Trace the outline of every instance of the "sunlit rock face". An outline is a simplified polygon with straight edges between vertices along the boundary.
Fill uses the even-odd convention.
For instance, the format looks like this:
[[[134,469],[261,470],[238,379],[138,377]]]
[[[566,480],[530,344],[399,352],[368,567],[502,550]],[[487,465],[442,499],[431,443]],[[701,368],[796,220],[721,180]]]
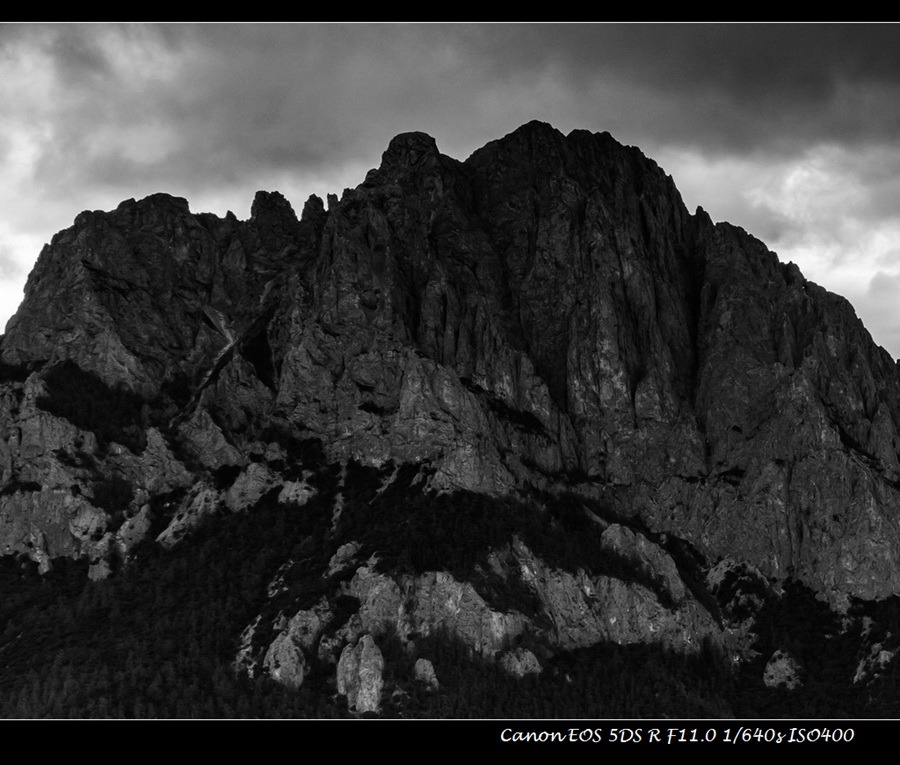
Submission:
[[[317,494],[311,459],[330,465],[421,466],[422,492],[472,491],[500,498],[572,494],[609,512],[602,550],[628,561],[653,587],[549,564],[513,538],[484,555],[514,557],[556,631],[555,645],[584,646],[599,638],[629,641],[650,622],[674,645],[715,633],[716,618],[701,607],[673,550],[685,548],[708,569],[726,557],[774,580],[794,576],[839,607],[852,597],[879,598],[900,591],[900,436],[900,382],[894,360],[874,344],[847,301],[816,286],[742,230],[687,211],[671,178],[636,148],[619,145],[609,134],[569,133],[533,121],[459,162],[441,154],[432,138],[419,132],[397,136],[361,185],[327,201],[309,198],[299,219],[280,193],[258,192],[248,221],[191,211],[185,200],[159,194],[104,212],[86,212],[44,248],[0,348],[0,552],[28,554],[47,569],[58,556],[89,558],[98,577],[109,573],[100,563],[149,539],[168,546],[184,543],[197,525],[220,514],[250,512],[263,501],[302,510]],[[327,637],[324,654],[339,662],[343,640],[357,640],[386,623],[412,631],[430,623],[448,623],[482,653],[499,654],[528,627],[549,634],[546,621],[492,608],[474,588],[442,568],[417,573],[371,571],[336,539],[334,565],[351,571],[344,596],[361,600],[357,618]],[[300,683],[303,661],[322,647],[301,648],[291,637],[257,662]],[[339,529],[343,494],[336,494],[332,530]],[[443,615],[452,597],[463,603],[453,621]]]
[[[370,635],[363,635],[354,646],[348,644],[343,650],[337,669],[337,689],[340,694],[346,696],[349,709],[358,713],[379,712],[383,685],[382,673],[384,668],[384,661],[378,646]]]

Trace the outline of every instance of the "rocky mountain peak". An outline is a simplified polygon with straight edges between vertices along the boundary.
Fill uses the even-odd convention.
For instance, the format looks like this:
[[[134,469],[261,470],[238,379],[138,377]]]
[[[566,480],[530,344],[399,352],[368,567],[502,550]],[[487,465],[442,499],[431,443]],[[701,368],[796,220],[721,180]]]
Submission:
[[[44,249],[0,349],[0,551],[27,554],[46,568],[59,556],[89,559],[98,577],[144,538],[170,548],[211,518],[259,507],[327,503],[328,524],[315,531],[325,552],[319,577],[330,582],[317,605],[291,601],[289,621],[330,624],[340,597],[359,600],[360,608],[341,628],[317,627],[321,648],[269,620],[279,665],[305,666],[315,651],[335,662],[362,637],[447,628],[492,656],[523,634],[536,634],[550,646],[588,646],[594,639],[639,640],[641,619],[666,643],[686,649],[700,634],[730,645],[703,573],[725,559],[742,562],[772,581],[798,580],[837,607],[900,593],[895,551],[900,543],[900,382],[895,362],[873,342],[847,302],[817,287],[743,230],[687,211],[671,178],[637,149],[584,130],[564,135],[546,123],[531,122],[460,162],[440,154],[433,137],[416,132],[397,135],[362,185],[328,202],[310,196],[300,218],[278,192],[257,192],[248,221],[191,212],[185,200],[160,194],[104,212],[84,213]],[[465,566],[426,557],[419,536],[401,546],[415,521],[392,514],[426,497],[452,516],[492,502],[490,512],[466,516]],[[502,607],[492,600],[499,581],[519,607]],[[326,563],[350,549],[340,582]],[[439,605],[447,594],[466,604],[461,615]],[[287,561],[274,593],[299,570]],[[397,567],[377,560],[388,548]],[[89,400],[116,402],[101,412]]]
[[[325,206],[323,200],[313,193],[304,204],[303,210],[301,216],[301,220],[306,221],[311,221],[321,219],[325,213]]]
[[[565,135],[548,123],[537,120],[532,120],[503,137],[490,142],[479,151],[487,150],[491,147],[503,147],[509,152],[517,151],[522,159],[538,153],[550,154],[554,147],[558,149],[565,141]]]
[[[297,219],[292,206],[284,196],[278,192],[257,191],[251,207],[251,220],[261,227],[269,225],[280,218],[287,226],[296,225]]]
[[[127,211],[134,210],[147,211],[156,210],[162,213],[190,214],[190,210],[188,200],[182,197],[177,197],[161,191],[147,196],[137,201],[133,199],[123,201],[115,210],[120,211]]]
[[[441,154],[433,137],[423,132],[410,132],[401,134],[392,139],[384,153],[379,168],[370,171],[360,189],[370,189],[394,195],[407,192],[421,196],[420,203],[441,198],[448,174],[453,174],[452,166],[458,163]]]
[[[435,139],[431,136],[423,132],[410,132],[400,134],[391,140],[382,157],[381,170],[386,171],[409,171],[440,156]]]

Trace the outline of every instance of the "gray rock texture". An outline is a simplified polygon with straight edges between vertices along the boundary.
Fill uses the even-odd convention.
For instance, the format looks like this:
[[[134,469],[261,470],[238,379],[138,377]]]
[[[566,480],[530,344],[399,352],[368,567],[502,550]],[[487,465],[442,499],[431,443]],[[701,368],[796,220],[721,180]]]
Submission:
[[[384,661],[381,653],[372,637],[367,634],[361,637],[355,646],[347,645],[342,652],[337,669],[337,692],[347,697],[349,709],[358,713],[379,712],[383,685],[382,673],[384,668]]]
[[[500,658],[500,666],[509,673],[518,677],[523,677],[529,674],[539,674],[543,671],[535,655],[529,649],[517,648],[516,650],[505,652]]]
[[[532,122],[457,162],[424,133],[399,134],[361,185],[324,202],[311,196],[300,218],[278,192],[258,192],[248,221],[191,211],[186,200],[159,193],[106,212],[84,212],[43,249],[0,346],[0,554],[27,554],[47,571],[58,556],[87,559],[98,579],[143,538],[171,547],[186,540],[198,524],[274,501],[302,513],[321,496],[312,463],[341,464],[326,562],[315,575],[327,583],[324,610],[295,603],[266,653],[246,659],[295,684],[313,655],[342,662],[348,679],[375,635],[449,632],[483,655],[497,656],[527,631],[558,648],[652,640],[689,651],[705,639],[747,646],[746,615],[760,604],[738,594],[719,613],[704,600],[724,582],[723,561],[767,583],[795,577],[836,607],[900,593],[900,381],[896,363],[870,337],[847,301],[813,284],[742,229],[687,210],[671,178],[650,159],[608,136]],[[601,553],[629,569],[628,576],[548,563],[514,534],[481,552],[478,572],[531,597],[532,609],[492,605],[483,587],[448,568],[379,570],[373,551],[339,538],[350,464],[420,471],[419,491],[515,497],[575,496],[603,533]],[[359,605],[343,623],[333,626],[339,596]]]
[[[421,682],[433,689],[439,689],[439,682],[432,663],[428,659],[422,658],[418,658],[414,666],[414,675],[416,680]]]
[[[307,671],[305,656],[290,634],[279,634],[270,646],[266,654],[263,665],[273,679],[287,686],[295,689],[301,686]]]

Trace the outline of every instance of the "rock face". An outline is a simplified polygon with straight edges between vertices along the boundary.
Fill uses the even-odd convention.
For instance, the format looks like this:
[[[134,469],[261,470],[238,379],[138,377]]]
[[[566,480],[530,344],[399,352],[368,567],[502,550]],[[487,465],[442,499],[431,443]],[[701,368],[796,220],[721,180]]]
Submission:
[[[273,679],[289,687],[297,688],[301,686],[307,670],[305,658],[302,651],[289,634],[281,634],[273,642],[265,656],[264,665]]]
[[[528,674],[539,674],[542,669],[537,659],[532,652],[527,649],[518,648],[514,651],[509,651],[503,654],[500,659],[500,665],[508,672],[518,677],[523,677]]]
[[[421,682],[433,689],[439,688],[439,683],[432,663],[427,659],[419,658],[414,665],[414,675],[416,680]]]
[[[382,674],[384,662],[381,652],[370,635],[363,635],[355,646],[347,645],[343,650],[337,669],[337,688],[339,693],[346,696],[349,709],[358,713],[379,712],[383,685]]]
[[[349,679],[376,635],[393,630],[403,639],[443,629],[484,655],[497,656],[527,632],[558,648],[652,639],[689,651],[705,638],[727,644],[755,603],[731,599],[722,617],[709,603],[725,576],[706,572],[724,560],[762,581],[796,578],[837,607],[900,593],[900,381],[896,364],[869,336],[847,301],[816,286],[741,229],[686,210],[672,180],[650,159],[608,136],[531,122],[460,162],[441,154],[432,138],[419,132],[397,136],[360,186],[327,203],[311,196],[299,220],[281,194],[258,192],[248,221],[190,211],[187,201],[162,194],[124,202],[113,212],[84,212],[44,248],[0,347],[0,553],[30,555],[46,571],[57,556],[87,558],[98,578],[143,540],[179,545],[198,524],[272,503],[302,511],[322,490],[316,469],[343,476],[332,509],[328,556],[316,576],[333,583],[320,607],[305,602],[286,605],[276,639],[249,662],[297,686],[314,655],[341,662]],[[384,571],[362,540],[342,536],[344,507],[357,489],[344,478],[353,464],[386,470],[382,493],[407,469],[417,472],[415,491],[454,496],[469,492],[542,504],[547,497],[576,496],[585,509],[573,529],[596,529],[605,570],[545,559],[514,533],[490,543],[463,576],[447,564]],[[488,602],[493,581],[529,601],[516,607]],[[339,626],[337,596],[359,604]],[[553,535],[579,534],[556,520]]]

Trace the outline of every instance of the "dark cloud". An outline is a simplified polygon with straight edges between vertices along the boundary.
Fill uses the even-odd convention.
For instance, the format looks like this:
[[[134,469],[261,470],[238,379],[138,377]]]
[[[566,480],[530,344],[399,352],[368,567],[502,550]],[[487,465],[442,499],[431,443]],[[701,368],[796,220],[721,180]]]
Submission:
[[[900,29],[891,26],[721,25],[465,25],[215,24],[211,25],[55,26],[37,28],[66,92],[46,173],[55,173],[65,156],[78,166],[78,176],[106,183],[110,173],[127,172],[132,179],[165,174],[167,165],[212,182],[225,182],[252,167],[321,172],[330,166],[369,158],[374,164],[393,134],[419,128],[435,135],[444,150],[461,156],[532,118],[545,119],[565,130],[577,127],[610,131],[621,140],[651,149],[661,145],[702,146],[706,152],[790,152],[815,140],[852,142],[892,140],[900,136],[900,101],[893,92],[900,84]],[[142,158],[148,125],[172,126],[168,150],[153,146],[151,161]],[[118,131],[118,144],[94,146],[98,131]]]
[[[703,92],[714,90],[737,94],[755,103],[773,100],[821,102],[831,97],[836,81],[843,78],[898,82],[900,55],[896,46],[900,32],[891,26],[871,25],[687,24],[599,25],[532,28],[534,36],[548,33],[557,40],[553,48],[574,69],[612,68],[635,81],[650,82],[661,88]]]
[[[88,82],[94,82],[101,85],[113,74],[106,55],[92,28],[73,25],[64,28],[48,38],[48,52],[54,61],[59,79],[62,84],[83,87]]]
[[[767,206],[757,206],[746,208],[739,213],[742,226],[758,238],[774,247],[779,242],[796,238],[801,231],[800,224],[786,215]]]
[[[842,182],[846,185],[852,185],[860,190],[852,209],[844,210],[844,214],[852,214],[856,219],[874,221],[900,220],[900,146],[872,146],[861,148],[855,151],[842,151],[834,162],[835,170],[842,174]]]
[[[531,119],[546,120],[564,132],[577,128],[610,132],[620,141],[638,146],[674,175],[691,207],[701,204],[719,219],[731,220],[774,246],[828,240],[832,263],[865,226],[875,230],[898,217],[900,194],[900,27],[892,25],[566,24],[216,24],[42,25],[0,25],[0,117],[4,123],[0,159],[6,184],[20,184],[3,196],[3,215],[49,227],[45,239],[88,206],[114,207],[120,200],[161,190],[235,206],[258,188],[333,191],[360,183],[396,133],[420,129],[436,137],[440,150],[459,159]],[[794,189],[792,176],[808,165],[814,175]],[[884,299],[881,288],[865,297]],[[50,224],[49,209],[62,218]]]
[[[58,71],[66,70],[67,101],[61,105],[54,143],[39,167],[46,179],[68,164],[81,181],[107,183],[118,176],[140,182],[177,173],[212,182],[231,182],[249,169],[293,167],[315,169],[357,158],[373,127],[383,123],[394,86],[404,87],[402,55],[384,44],[383,33],[368,37],[363,29],[256,25],[216,25],[195,27],[104,28],[93,47],[83,42],[93,27],[74,35],[65,28],[49,47]],[[110,71],[109,57],[97,52],[97,46],[130,48],[138,41],[146,48],[164,48],[166,72],[148,69]],[[92,93],[98,70],[106,74],[102,93]],[[158,134],[169,133],[166,147],[148,137],[156,126]],[[68,67],[75,50],[78,66]],[[418,100],[409,94],[409,107],[414,107]],[[115,139],[108,142],[101,140],[106,133]]]
[[[415,128],[434,134],[443,150],[462,159],[479,146],[532,118],[545,119],[565,131],[578,127],[605,131],[652,154],[668,146],[691,147],[708,155],[794,154],[819,141],[859,147],[900,141],[900,27],[886,25],[579,24],[251,24],[29,25],[0,28],[0,39],[30,37],[53,63],[59,102],[46,105],[54,133],[35,169],[41,182],[115,184],[123,179],[148,184],[179,174],[198,183],[230,183],[260,169],[321,173],[350,162],[376,164],[390,137]],[[885,180],[886,200],[894,198],[890,180]]]
[[[628,126],[632,115],[616,115],[616,106],[629,103],[629,90],[647,100],[645,111],[656,109],[660,119],[641,130],[659,139],[744,151],[812,140],[862,141],[895,139],[900,133],[898,101],[879,97],[894,95],[900,84],[900,28],[892,25],[565,24],[481,28],[474,34],[462,32],[457,39],[497,78],[514,79],[550,71],[574,89],[588,93],[599,83],[608,83],[613,96],[607,103],[597,104],[597,116]]]

